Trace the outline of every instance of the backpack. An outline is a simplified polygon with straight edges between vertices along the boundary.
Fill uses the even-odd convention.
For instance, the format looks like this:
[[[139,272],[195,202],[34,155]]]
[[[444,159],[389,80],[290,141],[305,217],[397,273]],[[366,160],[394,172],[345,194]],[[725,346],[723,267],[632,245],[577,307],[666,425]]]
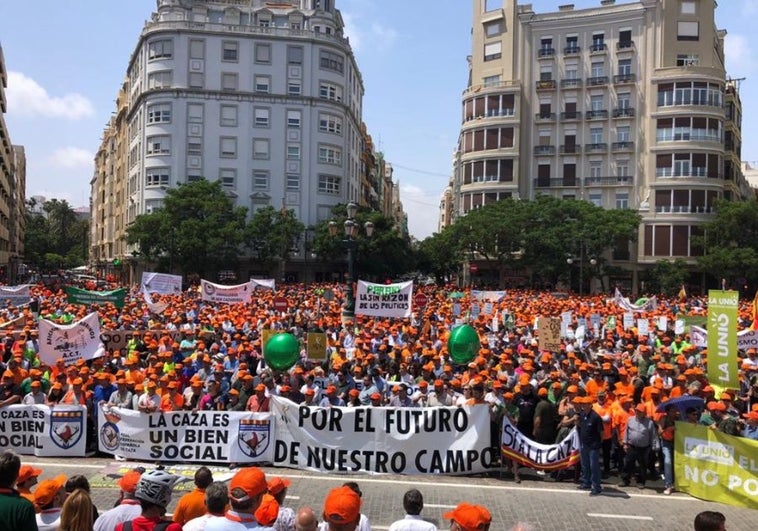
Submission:
[[[154,526],[153,531],[164,531],[174,522],[165,520],[161,520]],[[130,521],[123,522],[122,531],[132,531],[132,522]]]

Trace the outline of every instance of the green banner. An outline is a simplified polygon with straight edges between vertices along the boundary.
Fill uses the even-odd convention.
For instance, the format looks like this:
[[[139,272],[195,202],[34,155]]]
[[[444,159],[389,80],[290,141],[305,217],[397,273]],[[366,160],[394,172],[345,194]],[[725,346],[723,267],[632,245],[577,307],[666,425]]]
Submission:
[[[754,509],[758,509],[758,442],[747,438],[731,436],[704,426],[677,421],[675,443],[675,488],[701,499]]]
[[[119,308],[123,308],[125,301],[126,290],[123,288],[115,290],[98,292],[85,290],[69,286],[65,288],[68,303],[85,305],[110,303]]]
[[[726,388],[739,389],[737,343],[738,301],[739,295],[737,291],[709,290],[707,324],[708,336],[707,340],[708,354],[707,374],[709,383],[714,387],[722,390]]]

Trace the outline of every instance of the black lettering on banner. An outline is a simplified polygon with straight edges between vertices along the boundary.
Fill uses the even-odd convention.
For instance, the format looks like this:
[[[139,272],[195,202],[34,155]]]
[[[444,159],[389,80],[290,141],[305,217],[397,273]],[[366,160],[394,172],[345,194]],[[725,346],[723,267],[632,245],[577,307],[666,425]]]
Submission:
[[[174,444],[165,446],[155,445],[151,446],[150,453],[151,458],[157,459],[194,461],[217,462],[229,461],[229,457],[226,453],[226,446],[203,446],[185,445],[179,446]]]

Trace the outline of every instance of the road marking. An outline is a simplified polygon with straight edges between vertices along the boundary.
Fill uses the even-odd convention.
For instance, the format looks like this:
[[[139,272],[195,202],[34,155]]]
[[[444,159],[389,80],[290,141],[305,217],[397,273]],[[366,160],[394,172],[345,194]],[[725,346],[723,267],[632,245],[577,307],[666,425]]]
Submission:
[[[285,499],[300,500],[300,496],[287,495],[286,494]]]
[[[35,461],[27,460],[25,455],[23,461],[26,464],[34,464],[41,465],[54,468],[76,468],[99,469],[103,469],[106,465],[99,465],[77,464],[55,463],[48,461]]]
[[[435,508],[455,509],[456,505],[436,504],[424,504],[424,507]]]
[[[611,514],[595,513],[587,513],[587,516],[592,517],[598,518],[621,519],[639,520],[650,521],[654,521],[653,517],[646,516],[628,515]]]

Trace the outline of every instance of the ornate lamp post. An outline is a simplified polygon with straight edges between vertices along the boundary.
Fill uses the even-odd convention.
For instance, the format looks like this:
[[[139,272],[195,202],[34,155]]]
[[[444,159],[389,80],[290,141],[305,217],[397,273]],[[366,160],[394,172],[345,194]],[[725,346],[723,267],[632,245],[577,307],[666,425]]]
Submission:
[[[580,256],[577,258],[571,257],[567,258],[566,262],[570,265],[577,261],[579,265],[579,295],[583,296],[584,279],[583,278],[583,266],[585,259],[585,251],[583,242],[580,242]],[[595,258],[591,258],[588,263],[592,266],[595,266],[597,264],[597,260]]]

